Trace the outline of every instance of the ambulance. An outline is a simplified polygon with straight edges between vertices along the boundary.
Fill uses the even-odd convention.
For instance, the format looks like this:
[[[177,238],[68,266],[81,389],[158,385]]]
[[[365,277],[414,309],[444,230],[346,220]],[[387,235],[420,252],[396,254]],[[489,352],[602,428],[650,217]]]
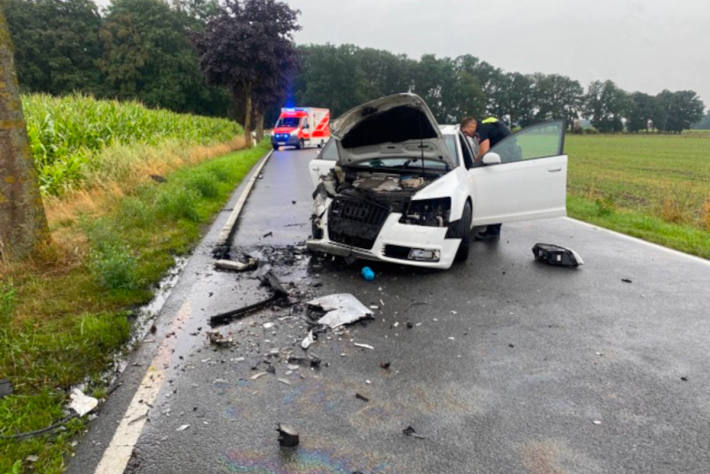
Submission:
[[[278,119],[271,134],[271,143],[275,150],[282,146],[292,146],[298,149],[309,147],[320,147],[330,138],[330,131],[329,127],[330,115],[329,109],[310,107],[296,107],[294,108],[282,108]]]

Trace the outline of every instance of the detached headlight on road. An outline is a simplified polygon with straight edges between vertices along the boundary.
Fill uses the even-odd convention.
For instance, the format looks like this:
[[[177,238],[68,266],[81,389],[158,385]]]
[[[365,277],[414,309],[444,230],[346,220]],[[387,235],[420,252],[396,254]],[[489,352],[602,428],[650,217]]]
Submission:
[[[451,205],[451,197],[442,198],[410,201],[399,222],[406,224],[436,227],[444,227],[448,225]]]

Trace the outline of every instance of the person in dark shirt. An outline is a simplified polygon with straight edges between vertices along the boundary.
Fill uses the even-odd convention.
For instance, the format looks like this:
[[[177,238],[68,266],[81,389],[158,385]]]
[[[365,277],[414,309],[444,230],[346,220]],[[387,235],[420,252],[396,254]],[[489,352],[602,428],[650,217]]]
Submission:
[[[466,137],[475,138],[478,144],[478,152],[474,161],[475,165],[480,165],[483,157],[491,148],[511,134],[507,126],[494,117],[490,117],[479,122],[473,117],[467,117],[462,120],[460,124],[460,130]],[[491,224],[487,226],[485,231],[477,233],[474,238],[480,241],[493,241],[499,239],[500,235],[501,224]]]

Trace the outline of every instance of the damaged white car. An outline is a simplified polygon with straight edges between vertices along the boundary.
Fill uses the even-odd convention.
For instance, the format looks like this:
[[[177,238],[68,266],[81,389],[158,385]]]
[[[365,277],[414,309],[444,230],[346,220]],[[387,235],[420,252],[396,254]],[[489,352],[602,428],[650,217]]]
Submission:
[[[309,166],[315,185],[312,236],[307,242],[308,249],[336,255],[443,269],[449,268],[455,260],[465,260],[468,256],[473,226],[566,215],[566,191],[567,157],[563,153],[565,127],[562,121],[549,122],[526,128],[500,142],[485,155],[480,166],[474,164],[472,146],[454,125],[439,126],[425,102],[415,94],[397,94],[378,99],[349,110],[331,124],[332,139]]]

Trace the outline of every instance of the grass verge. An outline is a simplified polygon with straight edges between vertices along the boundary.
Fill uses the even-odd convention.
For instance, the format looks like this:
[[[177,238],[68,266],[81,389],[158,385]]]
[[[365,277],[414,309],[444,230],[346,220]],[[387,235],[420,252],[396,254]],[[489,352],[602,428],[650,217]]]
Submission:
[[[710,134],[699,133],[679,135],[603,135],[589,136],[569,135],[566,141],[566,150],[569,157],[568,190],[568,211],[570,216],[584,220],[653,242],[706,258],[710,258],[710,151]]]
[[[129,337],[132,307],[148,302],[152,295],[151,288],[173,264],[174,255],[186,253],[198,242],[206,225],[222,206],[236,185],[268,148],[268,142],[256,148],[233,153],[179,169],[167,175],[165,182],[158,183],[151,180],[137,184],[128,191],[105,201],[105,206],[79,218],[55,220],[53,234],[61,233],[65,242],[77,242],[77,248],[66,254],[63,248],[49,249],[42,259],[0,268],[0,378],[10,378],[15,388],[15,393],[0,400],[0,437],[43,428],[62,418],[67,389],[74,384],[87,381],[89,390],[99,397],[104,389],[98,381],[98,376]],[[71,452],[71,438],[84,429],[84,421],[76,419],[55,434],[19,441],[0,440],[0,472],[61,472],[64,466],[64,456]],[[39,458],[33,463],[26,461],[30,454]]]

